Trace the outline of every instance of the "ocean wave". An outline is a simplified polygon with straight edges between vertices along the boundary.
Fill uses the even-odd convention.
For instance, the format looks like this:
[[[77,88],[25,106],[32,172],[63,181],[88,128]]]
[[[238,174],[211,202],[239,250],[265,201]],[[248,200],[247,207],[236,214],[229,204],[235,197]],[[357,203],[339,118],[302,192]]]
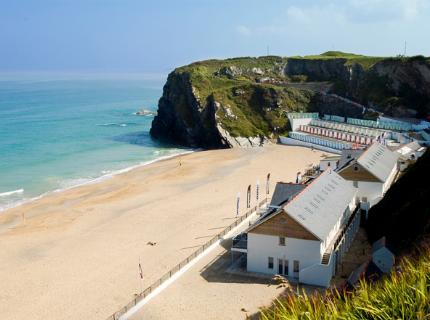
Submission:
[[[138,125],[138,123],[129,122],[127,123],[110,123],[96,124],[96,126],[99,126],[114,127],[112,126],[117,127],[124,127]]]
[[[12,195],[21,194],[24,192],[24,189],[19,189],[15,190],[2,193],[0,193],[0,197],[4,197]]]
[[[0,212],[40,199],[48,195],[57,193],[75,188],[86,185],[97,183],[113,177],[120,174],[128,172],[134,169],[148,165],[156,162],[165,160],[179,156],[195,152],[201,149],[197,149],[195,150],[189,150],[182,152],[171,154],[164,156],[159,157],[155,159],[137,164],[126,168],[113,171],[103,170],[101,176],[94,178],[79,178],[67,180],[60,184],[60,188],[50,191],[44,193],[38,196],[31,198],[25,198],[9,203],[0,206]],[[19,190],[23,190],[23,188],[18,190],[15,190],[17,195]]]

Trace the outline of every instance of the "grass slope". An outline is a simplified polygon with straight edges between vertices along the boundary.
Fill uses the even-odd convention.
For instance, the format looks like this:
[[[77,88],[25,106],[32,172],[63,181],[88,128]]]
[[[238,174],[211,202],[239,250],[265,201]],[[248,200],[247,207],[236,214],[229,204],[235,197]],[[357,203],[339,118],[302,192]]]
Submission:
[[[319,294],[309,296],[304,293],[300,296],[292,296],[275,302],[272,308],[264,310],[261,315],[261,319],[266,320],[309,319],[349,319],[353,320],[376,319],[386,320],[391,319],[430,319],[430,251],[424,251],[418,260],[405,258],[400,265],[399,271],[393,273],[379,282],[371,283],[362,281],[359,288],[353,293],[334,291],[327,291],[325,295]]]

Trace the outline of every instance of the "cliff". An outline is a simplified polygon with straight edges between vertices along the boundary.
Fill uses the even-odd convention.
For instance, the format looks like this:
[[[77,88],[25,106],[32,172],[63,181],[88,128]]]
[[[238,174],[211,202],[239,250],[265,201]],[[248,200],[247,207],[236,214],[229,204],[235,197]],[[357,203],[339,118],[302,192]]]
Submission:
[[[430,111],[430,60],[424,57],[402,58],[385,58],[371,57],[335,52],[328,52],[322,55],[303,57],[292,57],[288,58],[272,56],[253,58],[248,57],[222,60],[210,60],[198,62],[176,69],[169,75],[159,102],[158,113],[152,124],[151,135],[155,138],[169,142],[192,147],[221,148],[261,145],[270,139],[287,132],[289,128],[286,112],[295,111],[315,111],[357,117],[361,117],[364,105],[393,116],[426,116]]]

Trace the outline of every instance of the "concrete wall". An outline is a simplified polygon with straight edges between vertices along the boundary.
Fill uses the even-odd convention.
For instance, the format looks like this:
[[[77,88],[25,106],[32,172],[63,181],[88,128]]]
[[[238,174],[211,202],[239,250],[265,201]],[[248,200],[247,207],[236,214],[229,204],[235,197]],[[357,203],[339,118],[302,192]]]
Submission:
[[[279,237],[275,236],[257,234],[250,232],[248,236],[247,270],[251,272],[256,272],[270,274],[277,274],[278,270],[277,259],[289,259],[289,276],[293,276],[293,261],[298,259],[300,268],[302,269],[321,262],[320,247],[320,241],[305,240],[292,238],[286,238],[286,246],[279,246]],[[268,257],[274,257],[274,269],[268,269]]]
[[[321,264],[316,264],[306,268],[302,269],[299,276],[299,282],[302,283],[316,286],[329,287],[331,279],[334,274],[334,256],[332,255],[330,259],[329,264],[325,265]]]
[[[328,168],[335,170],[337,168],[337,164],[339,160],[340,159],[332,160],[326,160],[322,159],[324,160],[320,160],[320,170],[322,171],[324,171]],[[330,163],[330,167],[329,165]]]
[[[312,120],[312,118],[299,118],[295,119],[290,119],[290,123],[292,128],[292,131],[297,131],[297,130],[300,126],[301,125],[308,125]]]
[[[358,181],[357,195],[356,195],[360,200],[361,202],[362,197],[367,197],[368,201],[375,199],[382,196],[383,192],[383,183],[379,182],[370,182]],[[351,184],[355,184],[352,182],[351,180]]]
[[[342,151],[340,150],[327,147],[302,141],[294,139],[287,137],[281,137],[283,136],[279,137],[279,141],[280,143],[285,145],[300,146],[311,148],[313,147],[315,149],[328,152],[337,154],[341,154]]]
[[[394,255],[385,247],[383,247],[378,250],[372,254],[372,259],[373,261],[383,272],[388,273],[394,265],[395,259]]]
[[[396,165],[392,170],[389,176],[383,186],[383,187],[382,191],[384,195],[386,192],[390,187],[393,182],[394,179],[396,175],[398,170],[398,166]]]

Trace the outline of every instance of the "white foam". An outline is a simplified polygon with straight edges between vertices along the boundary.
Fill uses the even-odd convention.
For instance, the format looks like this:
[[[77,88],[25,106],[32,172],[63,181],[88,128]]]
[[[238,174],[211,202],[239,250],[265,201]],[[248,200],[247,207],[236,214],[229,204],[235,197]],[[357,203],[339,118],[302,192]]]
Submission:
[[[25,198],[6,205],[0,206],[0,212],[34,201],[51,194],[57,193],[75,188],[82,186],[100,182],[113,177],[120,174],[125,173],[137,168],[141,167],[160,161],[191,153],[201,150],[197,149],[195,150],[190,150],[161,157],[122,169],[114,171],[102,171],[102,176],[95,178],[82,178],[70,180],[63,183],[64,187],[50,191],[44,193],[38,196],[31,198]],[[20,189],[15,191],[22,190]],[[106,172],[106,174],[103,173]]]
[[[19,189],[15,190],[2,193],[0,193],[0,197],[4,197],[16,194],[22,194],[24,191],[24,189]]]

